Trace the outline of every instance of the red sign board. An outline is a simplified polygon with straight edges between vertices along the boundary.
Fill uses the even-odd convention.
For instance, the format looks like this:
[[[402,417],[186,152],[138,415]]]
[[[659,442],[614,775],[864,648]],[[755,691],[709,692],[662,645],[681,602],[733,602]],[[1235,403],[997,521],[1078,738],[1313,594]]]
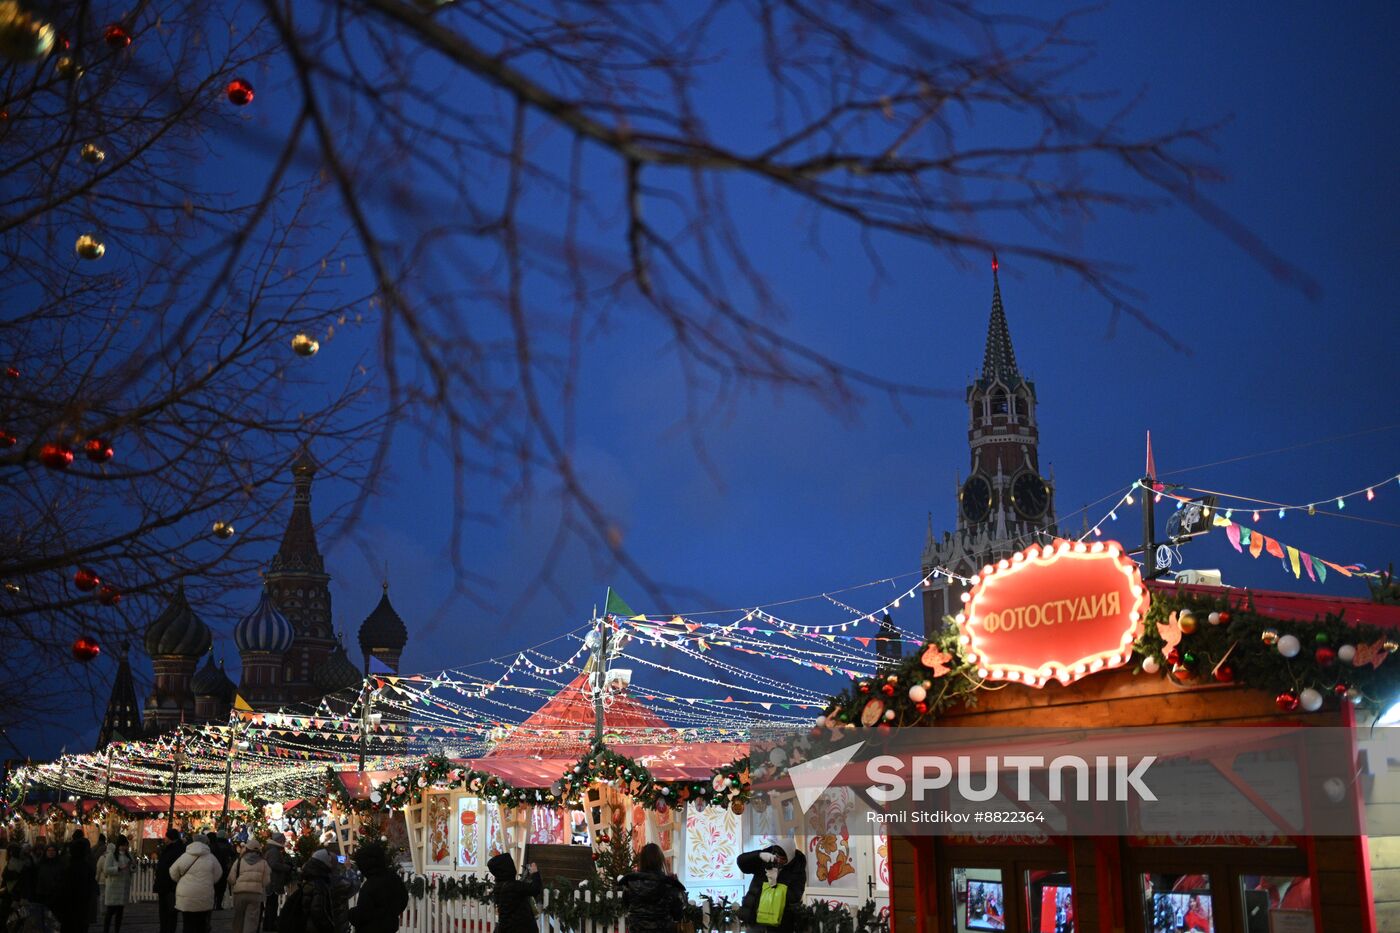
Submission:
[[[982,569],[964,598],[966,605],[957,617],[965,659],[977,665],[979,676],[1040,686],[1052,679],[1067,684],[1087,674],[1126,663],[1131,658],[1133,641],[1140,635],[1149,598],[1136,565],[1116,542],[1074,542],[1058,540],[1048,545],[1036,545]]]

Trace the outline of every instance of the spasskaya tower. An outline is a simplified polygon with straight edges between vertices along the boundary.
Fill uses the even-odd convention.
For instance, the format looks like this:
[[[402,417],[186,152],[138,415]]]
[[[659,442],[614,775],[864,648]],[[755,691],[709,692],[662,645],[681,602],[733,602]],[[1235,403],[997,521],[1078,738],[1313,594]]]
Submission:
[[[1038,450],[1037,400],[1035,384],[1023,376],[1018,367],[1003,304],[999,281],[999,264],[994,255],[992,303],[981,373],[968,387],[970,474],[958,483],[956,530],[935,539],[931,521],[921,560],[924,575],[943,567],[964,578],[987,564],[1056,534],[1053,481],[1042,476]],[[925,629],[929,634],[941,626],[945,616],[957,614],[963,586],[940,576],[924,592]]]

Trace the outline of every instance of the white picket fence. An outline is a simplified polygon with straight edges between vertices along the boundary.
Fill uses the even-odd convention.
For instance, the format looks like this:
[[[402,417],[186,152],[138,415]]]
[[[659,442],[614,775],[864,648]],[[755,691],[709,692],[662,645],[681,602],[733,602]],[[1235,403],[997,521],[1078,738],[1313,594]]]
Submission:
[[[493,933],[496,923],[496,913],[493,907],[468,898],[443,899],[434,892],[430,892],[423,898],[411,897],[408,909],[401,917],[399,930],[408,933]],[[582,929],[564,930],[554,918],[544,915],[539,918],[540,933],[626,933],[625,920],[613,924],[589,923]],[[155,875],[153,862],[139,862],[134,875],[131,894],[133,902],[154,901],[153,883]],[[551,892],[546,889],[543,906],[547,908]],[[580,892],[581,896],[592,899],[591,892]]]

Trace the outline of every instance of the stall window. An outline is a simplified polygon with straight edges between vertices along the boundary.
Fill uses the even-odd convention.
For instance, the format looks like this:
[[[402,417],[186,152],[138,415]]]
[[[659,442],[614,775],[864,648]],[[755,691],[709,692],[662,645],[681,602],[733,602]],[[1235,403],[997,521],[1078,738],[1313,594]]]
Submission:
[[[954,868],[952,874],[952,902],[954,915],[952,929],[960,933],[968,931],[997,931],[1006,929],[1006,895],[1002,872],[1000,868]]]
[[[1032,869],[1025,872],[1026,912],[1028,933],[1073,933],[1076,929],[1071,885],[1068,872]]]
[[[1283,931],[1306,931],[1310,933],[1315,929],[1310,879],[1304,876],[1278,875],[1240,875],[1240,883],[1245,919],[1245,933],[1279,933]]]
[[[1154,874],[1150,873],[1141,875],[1145,916],[1144,929],[1150,933],[1216,933],[1215,912],[1209,874]]]

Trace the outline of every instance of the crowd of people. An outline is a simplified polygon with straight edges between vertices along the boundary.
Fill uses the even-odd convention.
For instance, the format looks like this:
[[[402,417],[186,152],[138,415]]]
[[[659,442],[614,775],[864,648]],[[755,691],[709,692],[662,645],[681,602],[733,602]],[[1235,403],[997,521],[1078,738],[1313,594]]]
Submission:
[[[163,933],[209,933],[214,912],[231,908],[231,933],[371,933],[395,933],[409,897],[405,883],[382,846],[363,845],[348,860],[340,851],[334,831],[328,831],[302,857],[290,852],[283,832],[236,842],[220,831],[189,835],[170,828],[156,860],[154,886]],[[52,841],[36,854],[28,845],[11,845],[0,881],[0,933],[86,933],[100,915],[104,933],[121,933],[124,909],[129,902],[136,863],[125,835],[91,845],[79,830],[62,849]],[[767,888],[776,888],[786,909],[801,903],[807,876],[805,857],[789,840],[737,856],[737,868],[752,878],[738,914],[747,929],[775,933],[792,933],[796,910],[779,909],[777,923],[759,908]],[[687,890],[668,868],[661,848],[649,843],[639,853],[637,870],[617,878],[630,933],[678,933],[686,927]],[[511,855],[502,853],[490,859],[487,866],[494,879],[492,898],[497,911],[496,933],[537,933],[543,890],[541,875],[533,862],[520,874]]]
[[[395,933],[408,902],[408,889],[382,846],[363,845],[349,858],[342,854],[334,831],[328,831],[301,856],[289,851],[286,834],[274,832],[264,839],[231,840],[225,832],[183,833],[170,828],[155,860],[153,887],[158,903],[160,933],[209,933],[214,912],[231,909],[231,933],[350,933]],[[82,831],[76,831],[65,845],[49,842],[37,850],[28,845],[10,844],[0,882],[0,933],[87,933],[100,916],[104,933],[121,933],[124,909],[130,901],[137,863],[125,835],[91,845]]]

